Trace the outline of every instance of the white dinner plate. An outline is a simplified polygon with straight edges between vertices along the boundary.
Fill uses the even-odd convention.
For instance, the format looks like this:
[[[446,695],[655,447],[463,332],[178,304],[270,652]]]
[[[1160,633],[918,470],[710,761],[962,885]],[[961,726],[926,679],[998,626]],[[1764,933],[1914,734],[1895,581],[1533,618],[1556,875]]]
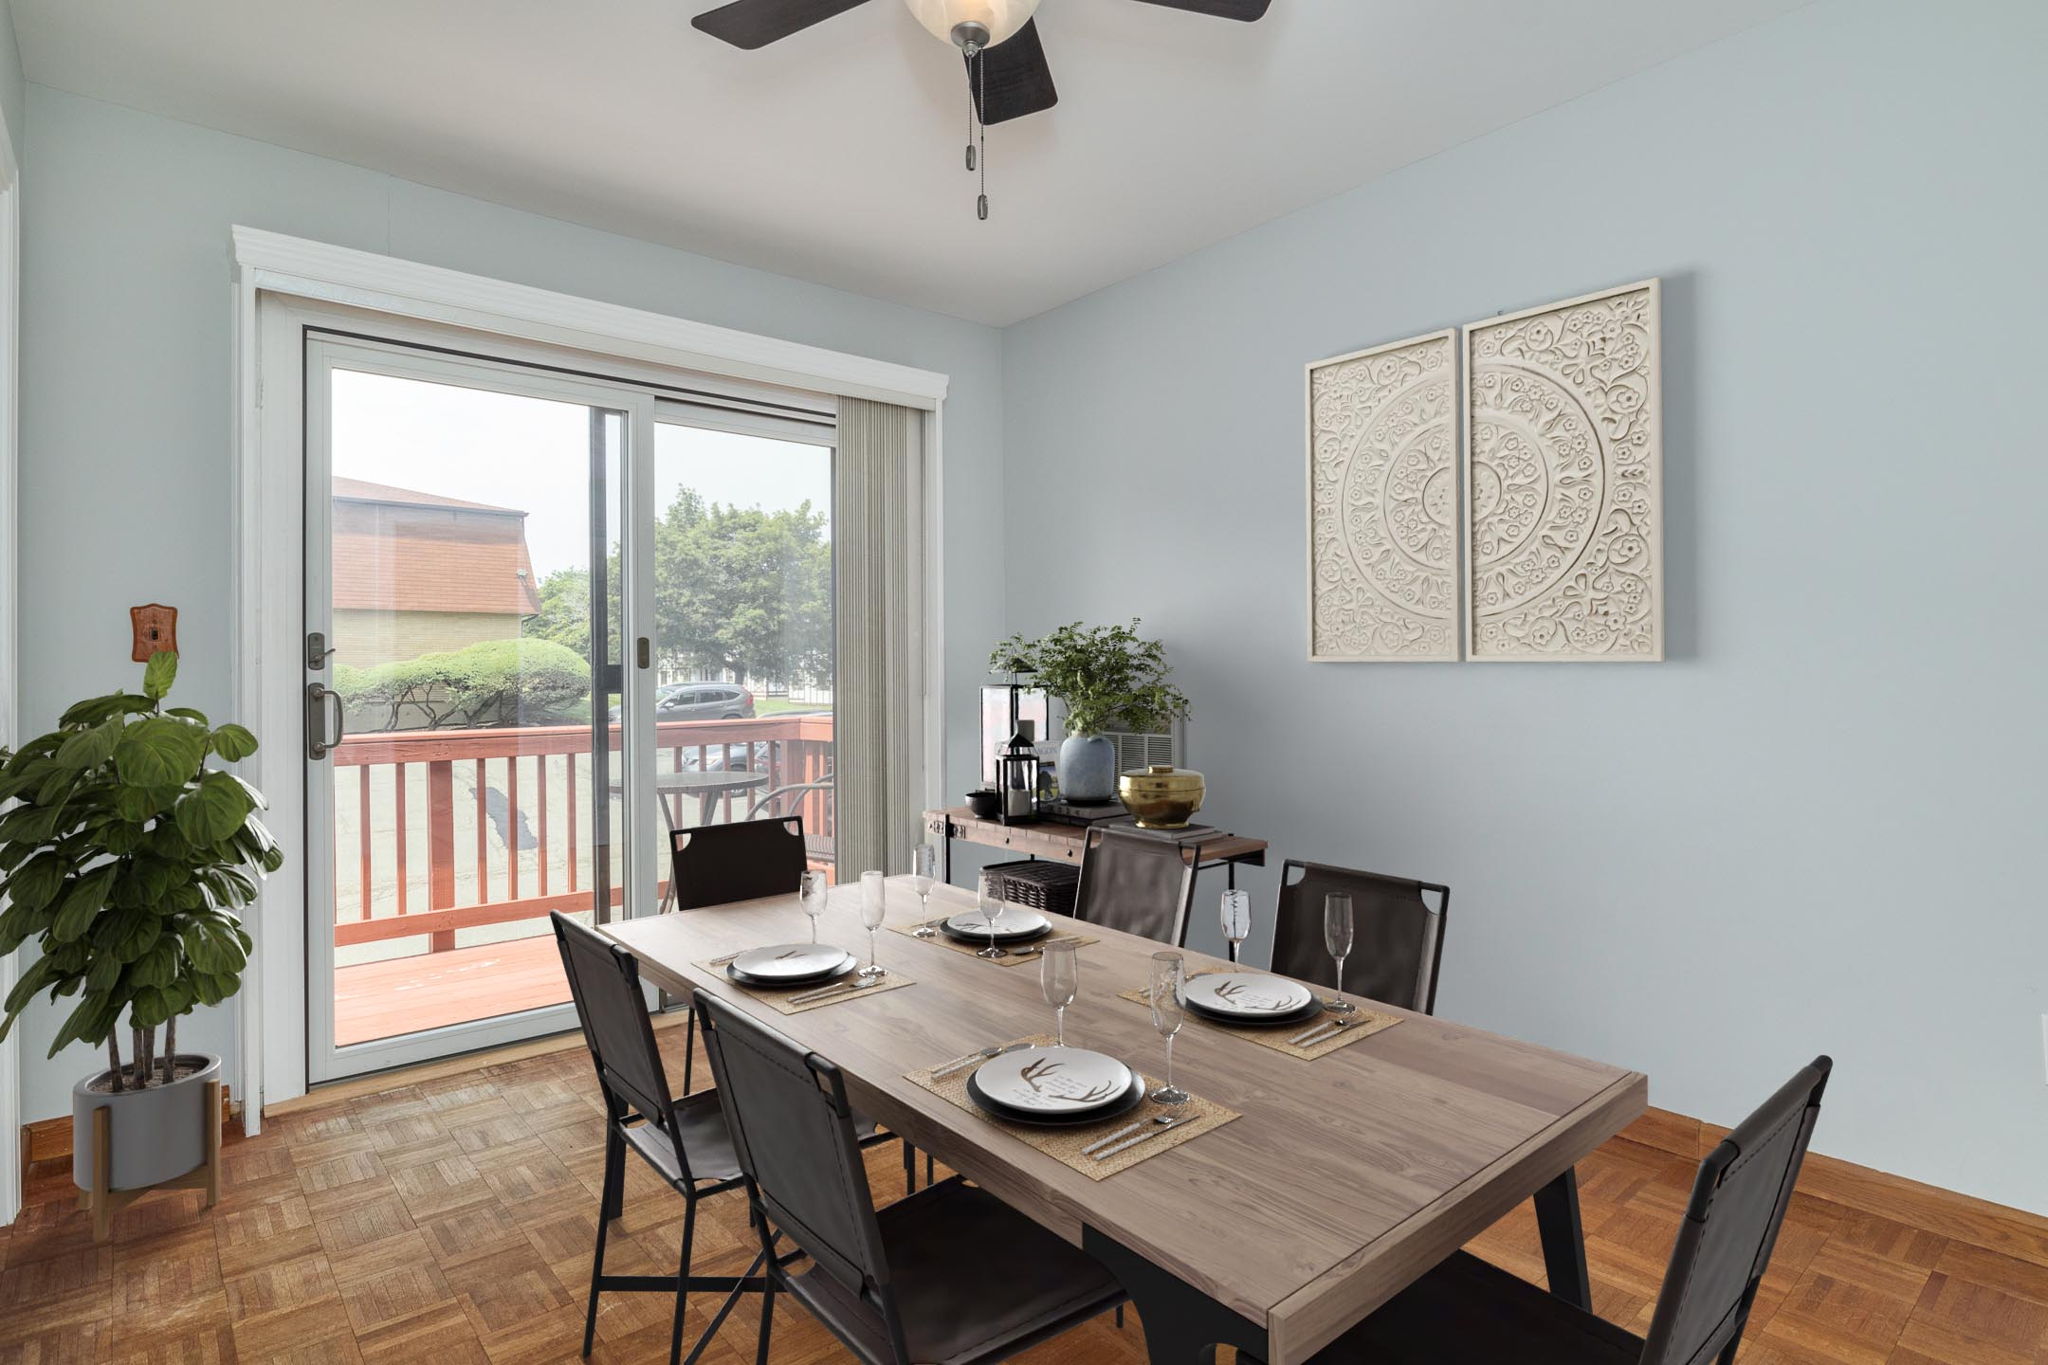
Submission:
[[[1029,938],[1046,932],[1052,926],[1046,917],[1027,908],[1006,905],[994,921],[994,935],[998,942]],[[987,941],[990,935],[990,924],[979,911],[968,911],[951,917],[943,923],[950,936]]]
[[[1314,997],[1309,989],[1298,982],[1271,975],[1243,972],[1215,972],[1188,978],[1183,987],[1183,998],[1190,1006],[1214,1015],[1253,1019],[1285,1016],[1298,1013],[1312,1003]]]
[[[757,981],[780,984],[794,984],[827,976],[852,964],[855,959],[846,950],[830,944],[799,943],[767,946],[740,954],[729,964],[735,973]]]
[[[1077,1048],[1032,1047],[996,1057],[982,1064],[974,1074],[975,1087],[997,1104],[1022,1112],[1052,1115],[1082,1114],[1111,1106],[1121,1101],[1132,1084],[1133,1074],[1124,1063],[1103,1054]]]

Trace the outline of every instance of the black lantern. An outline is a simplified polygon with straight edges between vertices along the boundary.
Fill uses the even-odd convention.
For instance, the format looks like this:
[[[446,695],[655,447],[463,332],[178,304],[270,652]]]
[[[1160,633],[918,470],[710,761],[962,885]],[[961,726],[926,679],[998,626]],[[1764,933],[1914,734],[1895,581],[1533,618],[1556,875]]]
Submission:
[[[1020,720],[1017,728],[996,759],[996,786],[1000,803],[999,818],[1004,825],[1034,821],[1039,815],[1040,760],[1036,752],[1033,723],[1029,720]]]

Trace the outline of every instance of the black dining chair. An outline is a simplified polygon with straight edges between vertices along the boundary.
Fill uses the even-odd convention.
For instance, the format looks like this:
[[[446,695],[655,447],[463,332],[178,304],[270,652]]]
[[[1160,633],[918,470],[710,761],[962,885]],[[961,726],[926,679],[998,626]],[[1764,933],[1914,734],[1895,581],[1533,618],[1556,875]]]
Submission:
[[[1167,839],[1098,827],[1085,834],[1073,916],[1079,920],[1120,930],[1178,947],[1184,946],[1196,872],[1194,851]]]
[[[677,910],[686,911],[734,902],[797,893],[808,861],[801,814],[671,830],[671,893]],[[694,1088],[695,1019],[693,1013],[687,1022],[688,1042],[685,1052],[683,1092],[688,1095]]]
[[[1123,1303],[1124,1291],[1101,1263],[982,1190],[954,1176],[876,1211],[857,1144],[842,1075],[836,1066],[702,991],[696,997],[718,1090],[726,1096],[736,1150],[744,1172],[770,1286],[762,1311],[756,1365],[767,1363],[775,1293],[788,1292],[867,1365],[978,1365],[1005,1359]],[[774,1249],[783,1236],[811,1263],[799,1274]]]
[[[637,960],[625,949],[556,911],[550,916],[575,1009],[597,1073],[606,1112],[605,1162],[582,1354],[590,1355],[600,1291],[667,1292],[675,1297],[670,1360],[680,1360],[686,1297],[690,1291],[725,1291],[729,1297],[711,1328],[690,1351],[694,1361],[741,1291],[766,1291],[758,1263],[743,1277],[698,1277],[690,1274],[698,1201],[743,1186],[744,1180],[728,1131],[720,1096],[715,1090],[672,1098],[639,980]],[[626,1152],[629,1148],[685,1199],[680,1265],[675,1277],[605,1275],[604,1260],[608,1229],[622,1211]]]
[[[1807,1149],[1833,1062],[1824,1055],[1800,1071],[1722,1141],[1701,1163],[1646,1338],[1637,1336],[1462,1251],[1455,1254],[1311,1359],[1312,1365],[1555,1365],[1732,1365]]]
[[[1346,963],[1344,988],[1349,992],[1425,1014],[1433,1014],[1450,891],[1446,886],[1290,859],[1284,864],[1278,893],[1271,966],[1277,974],[1336,988],[1336,964],[1327,951],[1324,934],[1324,898],[1333,891],[1350,895],[1353,908],[1354,944]]]

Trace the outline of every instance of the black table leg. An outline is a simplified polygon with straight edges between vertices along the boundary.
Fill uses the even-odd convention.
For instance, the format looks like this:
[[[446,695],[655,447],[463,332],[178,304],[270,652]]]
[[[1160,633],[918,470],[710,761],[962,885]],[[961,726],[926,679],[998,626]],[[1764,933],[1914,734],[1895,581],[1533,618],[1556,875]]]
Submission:
[[[1575,1172],[1575,1168],[1570,1168],[1535,1194],[1535,1207],[1550,1293],[1583,1310],[1591,1312],[1591,1298]]]
[[[1083,1225],[1083,1248],[1112,1272],[1124,1288],[1142,1321],[1151,1365],[1211,1365],[1218,1345],[1230,1345],[1260,1360],[1269,1358],[1267,1332],[1256,1324],[1090,1226]]]

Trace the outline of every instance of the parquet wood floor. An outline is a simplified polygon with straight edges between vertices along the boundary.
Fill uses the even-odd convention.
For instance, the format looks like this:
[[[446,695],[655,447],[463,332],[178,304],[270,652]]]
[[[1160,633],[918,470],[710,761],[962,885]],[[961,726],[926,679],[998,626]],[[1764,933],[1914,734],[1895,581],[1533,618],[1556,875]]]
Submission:
[[[586,1054],[578,1049],[501,1063],[288,1113],[224,1152],[224,1196],[210,1214],[186,1191],[148,1196],[118,1214],[111,1243],[96,1247],[62,1162],[37,1168],[22,1218],[0,1232],[0,1362],[487,1362],[569,1362],[577,1357],[601,1162],[602,1120]],[[2039,1220],[1875,1177],[1861,1180],[1809,1170],[1780,1242],[1741,1360],[1756,1365],[2048,1365],[2048,1239]],[[1639,1331],[1645,1329],[1700,1148],[1719,1132],[1655,1113],[1580,1168],[1584,1216],[1597,1310]],[[626,1211],[612,1240],[611,1267],[621,1273],[669,1273],[679,1243],[681,1200],[630,1161]],[[669,1303],[658,1295],[607,1295],[599,1316],[597,1362],[664,1361]],[[1144,1365],[1142,1324],[1119,1330],[1106,1318],[1028,1354],[1033,1365]],[[730,1195],[706,1204],[697,1235],[703,1273],[737,1273],[749,1258],[742,1200]],[[847,1353],[786,1300],[777,1306],[776,1365],[837,1365]],[[1479,1253],[1528,1278],[1541,1278],[1534,1217],[1525,1206],[1474,1243]],[[755,1317],[746,1305],[706,1354],[710,1365],[751,1365]],[[901,1188],[896,1149],[871,1153],[874,1188],[885,1199]],[[715,1305],[708,1294],[690,1308],[695,1331]],[[680,1049],[682,1030],[663,1031],[664,1048]]]

